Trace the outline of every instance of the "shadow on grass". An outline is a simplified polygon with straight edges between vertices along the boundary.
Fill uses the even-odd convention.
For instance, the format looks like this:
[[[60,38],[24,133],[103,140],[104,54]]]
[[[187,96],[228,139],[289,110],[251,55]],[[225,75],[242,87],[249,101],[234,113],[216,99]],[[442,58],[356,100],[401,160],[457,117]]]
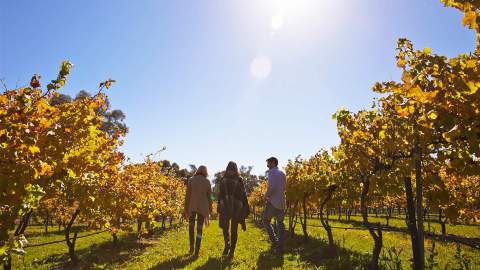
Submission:
[[[54,264],[53,269],[81,269],[102,268],[108,265],[120,264],[132,258],[141,254],[148,247],[153,245],[151,244],[137,241],[137,235],[132,233],[122,237],[120,237],[118,242],[114,243],[110,241],[99,244],[95,244],[77,251],[76,254],[79,259],[78,265],[72,265],[67,254],[55,254],[35,263],[36,265],[40,266],[44,264]]]
[[[258,269],[265,269],[282,268],[284,263],[284,255],[274,253],[274,252],[270,251],[266,251],[261,253],[260,254],[257,261],[257,265]]]
[[[149,268],[149,270],[160,270],[183,269],[196,260],[198,258],[188,254],[184,254],[186,255],[181,255],[158,264],[153,267]],[[195,267],[196,270],[225,269],[232,265],[233,258],[225,257],[209,257],[207,261],[203,265]]]
[[[232,258],[228,258],[214,257],[215,258],[210,257],[206,263],[196,268],[196,270],[201,270],[220,269],[224,269],[231,265],[232,261]]]
[[[447,234],[445,239],[447,242],[454,243],[463,244],[469,246],[478,250],[480,249],[480,238],[470,237],[460,236],[462,235]],[[382,230],[385,232],[396,232],[400,233],[409,234],[408,229],[403,227],[391,226],[382,225]],[[366,230],[368,229],[364,227],[363,222],[359,221],[351,220],[350,221],[346,220],[335,220],[331,220],[339,223],[351,225],[356,228],[362,228]],[[437,241],[442,241],[442,235],[434,232],[425,232],[425,237],[428,239],[434,239]],[[313,226],[309,225],[309,227],[322,227],[320,226]]]
[[[58,243],[64,243],[65,241],[65,239],[60,239],[62,240],[58,240],[47,242],[39,243],[35,244],[31,244],[26,247],[26,248],[30,248],[35,247],[45,246]],[[77,237],[77,239],[85,238],[88,237],[106,232],[108,230],[105,230],[101,231],[97,231],[87,234],[82,235]]]
[[[51,269],[80,269],[103,268],[109,265],[113,265],[120,264],[130,259],[143,253],[146,248],[154,245],[148,241],[162,237],[163,234],[170,230],[185,226],[182,224],[175,224],[167,228],[154,228],[152,237],[149,237],[142,241],[138,239],[138,233],[130,233],[119,237],[118,242],[108,241],[99,244],[95,244],[79,249],[77,246],[76,254],[79,259],[78,265],[72,265],[69,258],[66,243],[65,246],[65,253],[61,254],[54,254],[41,260],[36,260],[32,262],[32,266],[37,267],[47,264],[52,265]],[[60,241],[55,241],[51,243],[65,242],[65,240]],[[36,246],[51,244],[49,243],[44,243]],[[92,235],[86,235],[78,238],[87,237]],[[93,235],[99,233],[93,233]]]
[[[197,259],[191,255],[186,254],[184,255],[178,256],[167,261],[160,263],[153,267],[148,270],[163,270],[180,269],[184,268]],[[224,257],[209,257],[209,259],[202,265],[195,268],[197,270],[223,269],[224,269],[231,265],[233,259]]]
[[[370,255],[353,251],[342,247],[335,246],[334,251],[330,250],[327,242],[322,239],[314,238],[310,236],[309,240],[306,244],[302,235],[288,235],[287,232],[285,246],[283,255],[268,251],[261,253],[257,262],[258,269],[265,269],[282,268],[284,260],[303,262],[313,266],[320,267],[320,269],[340,270],[359,269],[366,269],[370,259]],[[261,223],[252,223],[256,226],[262,228]]]
[[[29,231],[29,227],[31,230],[33,226],[34,227],[36,228],[40,227],[44,228],[43,226],[39,225],[29,225],[26,230],[25,235],[27,239],[31,237],[39,237],[51,235],[62,235],[62,237],[65,233],[65,229],[62,227],[60,231],[56,228],[52,230],[49,230],[46,234],[44,230]],[[88,231],[96,231],[92,229],[90,229],[85,225],[77,225],[79,226],[75,226],[71,229],[78,230],[79,234],[80,233]]]
[[[342,247],[335,246],[334,251],[330,250],[327,242],[321,239],[315,238],[310,238],[308,243],[302,243],[300,247],[297,247],[294,251],[297,255],[299,260],[303,261],[321,268],[322,269],[340,270],[357,269],[366,269],[371,257],[370,255],[353,251]],[[303,236],[296,235],[291,238],[297,238],[296,242],[299,243],[303,241]]]
[[[150,269],[151,270],[158,270],[182,269],[195,260],[195,257],[184,255],[160,264]],[[197,270],[223,269],[231,265],[231,260],[224,258],[210,257],[204,264],[195,268]]]
[[[169,260],[163,262],[158,264],[153,267],[149,268],[151,270],[159,270],[166,269],[164,270],[177,269],[182,269],[184,268],[195,260],[196,258],[188,254],[178,256]]]

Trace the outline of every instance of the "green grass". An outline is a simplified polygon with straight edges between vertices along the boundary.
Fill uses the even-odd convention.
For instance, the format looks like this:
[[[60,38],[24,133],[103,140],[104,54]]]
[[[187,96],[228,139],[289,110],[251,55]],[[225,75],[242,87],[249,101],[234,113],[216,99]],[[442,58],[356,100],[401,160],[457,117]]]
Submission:
[[[447,234],[473,238],[480,238],[480,225],[458,225],[446,224],[446,230]],[[396,217],[389,220],[389,226],[401,228],[407,228],[404,217]],[[434,232],[441,235],[441,225],[437,222],[430,222],[424,222],[425,231],[428,231],[428,224],[430,223],[430,232]],[[386,219],[380,216],[376,218],[373,214],[369,216],[369,221],[373,223],[380,223],[386,226]],[[361,216],[355,216],[351,215],[351,220],[361,222],[362,220]],[[330,219],[336,220],[338,216],[334,215],[330,215]],[[345,215],[343,215],[341,220],[345,221]]]
[[[64,241],[65,237],[63,231],[58,233],[56,229],[45,235],[43,226],[31,226],[27,228],[26,235],[30,245],[36,245],[49,242],[61,241],[61,242],[40,246],[32,246],[26,248],[26,254],[23,259],[18,256],[14,256],[13,269],[19,269],[23,267],[23,261],[25,262],[25,266],[29,268],[48,269],[57,266],[63,265],[68,259],[67,253],[68,251],[67,247]],[[91,251],[95,246],[111,241],[110,233],[94,231],[82,231],[78,234],[78,238],[76,244],[76,249],[82,256]]]
[[[216,221],[212,221],[211,225],[204,229],[204,237],[199,258],[195,259],[187,255],[188,247],[188,238],[186,225],[178,226],[157,233],[153,238],[144,240],[137,240],[135,234],[120,234],[120,242],[116,245],[112,244],[110,234],[106,232],[96,234],[92,231],[83,231],[78,236],[93,235],[78,239],[76,248],[80,261],[79,265],[75,269],[258,269],[364,269],[364,265],[368,262],[373,245],[373,241],[366,230],[355,230],[333,229],[334,237],[339,247],[337,257],[328,257],[326,250],[326,235],[322,227],[308,227],[311,238],[308,244],[303,243],[300,225],[296,228],[297,236],[288,239],[286,251],[282,257],[269,252],[269,243],[265,232],[255,224],[249,222],[246,233],[240,230],[235,257],[231,260],[224,259],[221,255],[223,247],[223,235]],[[74,268],[68,264],[67,248],[64,242],[43,246],[29,247],[23,263],[19,257],[14,256],[13,269],[22,269],[24,265],[29,269]],[[403,249],[401,257],[407,270],[408,260],[412,256],[410,250],[410,240],[407,234],[393,232],[384,232],[384,250],[392,247]],[[54,232],[47,234],[42,233],[43,227],[32,226],[27,229],[27,237],[31,244],[43,243],[52,241],[63,240],[63,234]],[[442,270],[446,264],[454,262],[456,243],[437,243],[438,261]],[[472,258],[473,269],[480,269],[480,251],[461,245],[463,251]],[[330,225],[353,228],[353,225],[332,221]],[[315,226],[319,225],[318,220],[311,220],[311,224]],[[427,239],[426,244],[427,248],[431,246],[431,242]]]
[[[354,225],[336,221],[330,221],[330,225],[334,227],[344,227],[353,229],[333,229],[334,239],[339,242],[339,245],[349,250],[353,250],[364,254],[367,253],[371,254],[373,247],[373,241],[367,230],[353,230],[360,227]],[[402,250],[401,258],[405,269],[409,269],[409,261],[412,257],[410,237],[408,234],[396,232],[383,232],[383,251],[393,247]],[[436,251],[439,253],[437,259],[439,263],[439,269],[444,269],[448,264],[452,265],[457,244],[450,242],[445,242],[436,241]],[[324,230],[320,225],[319,220],[313,219],[308,223],[312,226],[307,229],[313,238],[326,239],[326,234]],[[480,269],[480,250],[461,245],[462,251],[473,259],[473,265],[477,265],[475,269]],[[427,239],[425,243],[426,250],[432,247],[432,240]],[[300,225],[296,226],[296,234],[302,234]],[[368,218],[374,223],[375,218]],[[477,231],[480,227],[473,226]],[[393,225],[391,220],[389,225]],[[404,220],[398,220],[404,223]],[[472,229],[468,228],[469,232]]]

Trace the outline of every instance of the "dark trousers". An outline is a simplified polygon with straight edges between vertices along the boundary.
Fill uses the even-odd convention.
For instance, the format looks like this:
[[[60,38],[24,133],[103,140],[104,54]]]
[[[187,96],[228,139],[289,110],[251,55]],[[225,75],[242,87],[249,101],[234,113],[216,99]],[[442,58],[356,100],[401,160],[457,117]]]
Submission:
[[[238,237],[238,223],[229,218],[228,217],[223,228],[222,227],[223,231],[225,246],[230,247],[230,251],[233,253],[235,249]]]
[[[204,220],[204,218],[202,215],[195,212],[190,213],[189,222],[189,233],[190,247],[193,248],[195,244],[195,220],[197,223],[197,238],[196,236],[198,249],[199,249],[201,241],[202,236],[202,232]]]

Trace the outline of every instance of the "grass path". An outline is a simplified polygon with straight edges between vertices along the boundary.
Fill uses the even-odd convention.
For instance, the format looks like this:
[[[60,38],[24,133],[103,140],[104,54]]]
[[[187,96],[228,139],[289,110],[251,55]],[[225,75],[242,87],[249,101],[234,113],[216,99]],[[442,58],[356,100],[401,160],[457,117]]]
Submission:
[[[47,246],[34,247],[28,248],[24,265],[29,269],[158,269],[315,269],[314,264],[331,265],[326,269],[350,269],[348,268],[332,268],[338,261],[342,260],[352,265],[361,265],[361,261],[365,262],[368,256],[347,251],[343,253],[340,259],[328,259],[324,258],[325,243],[317,239],[313,239],[307,244],[303,244],[300,236],[287,241],[288,251],[282,256],[272,254],[269,250],[270,244],[264,231],[252,223],[248,223],[246,232],[239,230],[239,236],[235,256],[231,261],[221,257],[221,253],[223,249],[223,235],[217,221],[212,221],[211,225],[204,229],[204,237],[199,257],[194,259],[186,253],[189,248],[187,226],[183,225],[163,231],[152,238],[139,241],[135,239],[134,234],[125,234],[120,236],[120,244],[112,245],[110,236],[107,232],[79,239],[77,245],[77,250],[80,260],[79,265],[74,268],[68,265],[68,258],[66,254],[66,247],[64,243],[57,243]],[[60,239],[61,235],[54,234],[47,238],[33,237],[32,242],[36,243]],[[23,269],[23,264],[18,257],[14,259],[14,269]]]
[[[339,257],[329,258],[326,254],[325,234],[322,228],[313,227],[308,229],[311,236],[309,243],[305,244],[299,227],[297,225],[296,237],[288,239],[286,252],[282,257],[269,252],[269,243],[265,232],[253,223],[248,223],[246,232],[239,230],[239,237],[235,257],[230,261],[222,258],[221,253],[223,249],[223,236],[217,221],[212,221],[211,225],[204,229],[204,237],[199,258],[194,259],[186,254],[189,248],[188,241],[187,226],[178,226],[160,232],[150,239],[137,240],[134,234],[124,234],[120,236],[120,243],[116,245],[112,244],[110,235],[105,232],[78,239],[77,250],[80,260],[80,265],[74,268],[69,266],[65,243],[58,243],[46,246],[28,247],[24,263],[17,257],[14,261],[14,269],[22,269],[24,264],[28,269],[164,269],[318,269],[361,269],[369,259],[373,243],[367,231],[361,230],[352,230],[334,229],[334,236],[340,247],[338,251]],[[409,236],[401,233],[384,232],[384,250],[394,246],[403,250],[401,256],[405,269],[409,269],[407,260],[411,257]],[[437,243],[438,260],[440,264],[440,269],[444,269],[445,264],[453,264],[456,245],[452,243]],[[62,239],[63,235],[59,233],[41,234],[41,227],[31,227],[30,243],[40,243]],[[480,251],[462,246],[462,250],[473,260],[473,269],[480,269]],[[332,226],[344,226],[347,225],[331,221]],[[426,248],[430,247],[432,242],[426,241]],[[83,232],[79,235],[87,235],[93,232]]]
[[[204,237],[199,257],[195,259],[187,254],[189,247],[187,235],[188,235],[186,226],[166,232],[163,236],[154,240],[149,240],[150,243],[154,242],[154,245],[143,254],[133,259],[118,266],[119,269],[261,269],[284,268],[289,269],[308,268],[307,264],[298,260],[293,254],[288,254],[283,257],[270,253],[269,248],[270,245],[264,232],[252,224],[249,224],[246,232],[239,230],[239,237],[235,257],[231,260],[222,257],[221,254],[223,250],[223,236],[222,232],[218,226],[218,222],[214,221],[208,228],[204,229]]]

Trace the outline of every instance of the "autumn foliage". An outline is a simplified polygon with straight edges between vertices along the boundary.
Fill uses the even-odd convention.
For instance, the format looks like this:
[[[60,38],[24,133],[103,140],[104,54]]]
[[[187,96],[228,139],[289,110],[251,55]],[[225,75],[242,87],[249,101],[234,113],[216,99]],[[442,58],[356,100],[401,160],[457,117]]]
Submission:
[[[92,228],[108,228],[116,240],[116,233],[121,229],[131,229],[133,221],[152,222],[160,216],[169,217],[177,217],[183,204],[184,183],[172,175],[163,173],[162,164],[148,158],[140,164],[126,164],[123,153],[119,149],[127,130],[107,125],[106,113],[109,109],[105,91],[116,81],[110,80],[100,83],[98,91],[94,96],[88,96],[65,102],[53,102],[60,95],[59,90],[64,85],[73,65],[66,61],[61,65],[58,77],[47,85],[45,90],[41,90],[41,78],[37,75],[33,75],[29,87],[7,90],[0,95],[0,242],[0,256],[8,269],[11,253],[23,253],[26,240],[23,235],[33,210],[47,218],[65,226],[65,238],[72,261],[76,261],[75,250],[75,243],[78,231],[72,226],[79,222],[86,223]],[[19,224],[13,233],[17,219]]]

